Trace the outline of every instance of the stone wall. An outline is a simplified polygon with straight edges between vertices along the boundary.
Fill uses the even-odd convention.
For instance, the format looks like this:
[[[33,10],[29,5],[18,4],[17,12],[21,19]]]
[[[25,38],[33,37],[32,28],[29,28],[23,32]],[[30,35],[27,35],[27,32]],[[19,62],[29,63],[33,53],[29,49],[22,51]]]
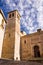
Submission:
[[[40,59],[42,57],[43,59],[43,31],[40,31],[27,35],[21,37],[21,51],[20,49],[21,60],[28,60],[32,58],[35,58],[34,55],[35,57],[34,52],[35,54],[34,50],[34,46],[38,46],[39,47],[40,55]],[[36,51],[37,51],[37,50],[36,49]]]

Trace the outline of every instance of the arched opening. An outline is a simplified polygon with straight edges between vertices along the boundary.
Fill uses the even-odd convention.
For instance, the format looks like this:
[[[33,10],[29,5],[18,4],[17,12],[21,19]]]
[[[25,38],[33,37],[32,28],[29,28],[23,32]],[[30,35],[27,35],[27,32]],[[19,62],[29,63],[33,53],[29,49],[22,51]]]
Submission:
[[[39,46],[34,46],[34,57],[40,57],[40,53]]]

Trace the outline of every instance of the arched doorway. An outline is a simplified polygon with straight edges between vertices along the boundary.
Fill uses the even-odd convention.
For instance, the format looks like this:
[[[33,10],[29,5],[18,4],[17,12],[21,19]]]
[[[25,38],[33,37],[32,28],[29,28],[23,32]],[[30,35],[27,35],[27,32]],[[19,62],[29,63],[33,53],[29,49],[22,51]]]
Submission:
[[[40,53],[39,46],[34,46],[34,57],[40,57]]]

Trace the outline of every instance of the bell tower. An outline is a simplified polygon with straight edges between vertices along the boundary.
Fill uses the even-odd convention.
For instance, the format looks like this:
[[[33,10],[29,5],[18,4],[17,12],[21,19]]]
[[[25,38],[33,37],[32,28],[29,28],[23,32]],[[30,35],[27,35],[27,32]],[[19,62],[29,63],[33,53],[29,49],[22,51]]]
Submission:
[[[20,15],[18,11],[16,10],[12,11],[8,13],[8,18],[7,22],[6,29],[4,37],[3,47],[2,54],[2,58],[12,59],[16,60],[20,60]]]

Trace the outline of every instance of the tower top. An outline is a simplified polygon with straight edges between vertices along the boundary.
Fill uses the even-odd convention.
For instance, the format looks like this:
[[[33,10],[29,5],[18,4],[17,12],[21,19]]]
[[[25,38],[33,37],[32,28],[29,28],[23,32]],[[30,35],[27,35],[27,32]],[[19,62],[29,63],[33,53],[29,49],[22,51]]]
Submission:
[[[15,12],[17,12],[21,18],[19,11],[18,13],[18,10],[14,10],[7,13],[9,14]]]

